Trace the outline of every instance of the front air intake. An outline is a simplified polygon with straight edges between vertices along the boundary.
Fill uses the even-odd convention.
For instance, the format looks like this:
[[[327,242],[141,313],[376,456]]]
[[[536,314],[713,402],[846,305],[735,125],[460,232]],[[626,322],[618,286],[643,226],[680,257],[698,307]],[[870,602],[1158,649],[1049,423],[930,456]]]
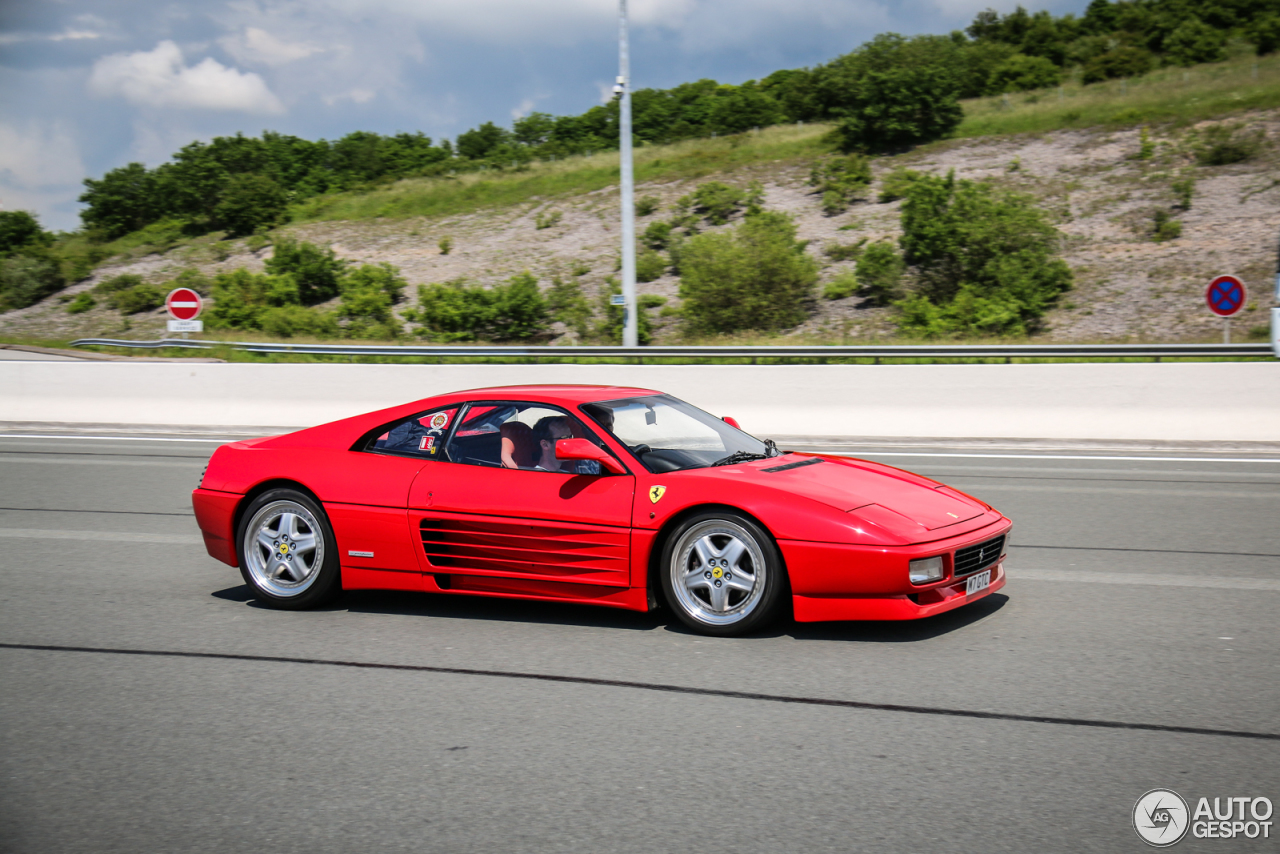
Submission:
[[[1005,534],[976,545],[957,550],[954,556],[954,564],[953,577],[958,578],[985,569],[997,562],[1003,553]]]

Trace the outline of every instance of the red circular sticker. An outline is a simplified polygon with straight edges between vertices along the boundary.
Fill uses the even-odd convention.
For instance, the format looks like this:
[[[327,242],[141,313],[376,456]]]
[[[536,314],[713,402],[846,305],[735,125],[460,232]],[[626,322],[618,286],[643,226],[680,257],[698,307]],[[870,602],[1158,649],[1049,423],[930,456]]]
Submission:
[[[202,300],[199,294],[189,288],[176,288],[168,295],[165,302],[166,308],[171,316],[177,320],[193,320],[202,312]]]

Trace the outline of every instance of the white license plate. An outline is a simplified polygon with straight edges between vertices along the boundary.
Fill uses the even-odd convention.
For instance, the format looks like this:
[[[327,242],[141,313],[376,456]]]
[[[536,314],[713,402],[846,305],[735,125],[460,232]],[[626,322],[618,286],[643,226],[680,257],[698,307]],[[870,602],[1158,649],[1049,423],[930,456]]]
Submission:
[[[991,569],[969,577],[966,582],[966,595],[971,595],[986,589],[990,586],[991,580]]]

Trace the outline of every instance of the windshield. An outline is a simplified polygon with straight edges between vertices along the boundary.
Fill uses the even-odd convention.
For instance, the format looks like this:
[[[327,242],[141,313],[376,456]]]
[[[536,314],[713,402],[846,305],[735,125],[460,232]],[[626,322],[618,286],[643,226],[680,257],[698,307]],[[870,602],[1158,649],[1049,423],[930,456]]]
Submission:
[[[653,395],[583,405],[582,410],[626,445],[649,470],[656,473],[709,466],[722,461],[736,453],[751,458],[776,455],[766,443],[689,404],[667,395]]]

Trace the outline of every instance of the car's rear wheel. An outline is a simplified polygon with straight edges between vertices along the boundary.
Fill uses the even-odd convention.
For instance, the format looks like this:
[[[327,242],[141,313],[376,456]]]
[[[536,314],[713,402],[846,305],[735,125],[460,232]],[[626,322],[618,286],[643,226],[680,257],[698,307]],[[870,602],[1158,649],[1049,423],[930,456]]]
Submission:
[[[256,498],[243,514],[237,540],[239,561],[242,575],[258,600],[271,607],[283,609],[303,609],[317,606],[332,597],[340,588],[340,572],[336,542],[323,509],[309,496],[292,489],[273,489]]]
[[[702,513],[687,520],[666,540],[661,563],[661,582],[666,602],[684,624],[703,634],[726,636],[743,634],[764,626],[776,617],[784,597],[787,585],[781,558],[771,538],[753,521],[740,514],[725,510]]]

